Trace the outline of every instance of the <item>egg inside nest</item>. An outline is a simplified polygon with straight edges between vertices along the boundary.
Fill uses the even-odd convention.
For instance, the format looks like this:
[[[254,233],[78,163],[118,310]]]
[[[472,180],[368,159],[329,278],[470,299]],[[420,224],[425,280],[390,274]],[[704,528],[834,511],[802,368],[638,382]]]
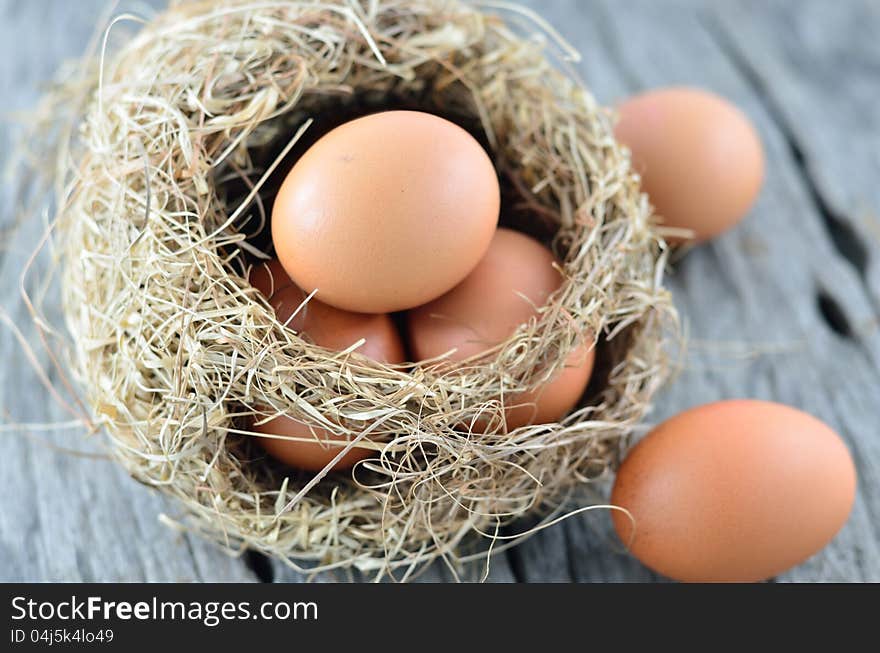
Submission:
[[[392,95],[377,102],[356,93],[342,102],[337,98],[319,101],[307,110],[299,110],[282,116],[259,128],[248,151],[252,169],[251,173],[227,178],[217,185],[218,193],[227,206],[233,208],[239,205],[251,191],[251,184],[281,155],[291,136],[308,120],[313,121],[297,142],[279,162],[260,190],[258,199],[242,219],[238,229],[246,234],[246,246],[232,262],[244,275],[247,270],[265,266],[265,260],[253,254],[256,250],[270,257],[275,254],[272,238],[272,207],[291,168],[324,136],[341,126],[363,117],[386,111],[420,111],[439,116],[462,128],[473,137],[491,158],[496,167],[500,188],[500,211],[497,226],[526,234],[555,253],[557,260],[564,260],[566,242],[556,238],[558,227],[553,218],[510,173],[506,165],[493,157],[491,147],[480,122],[469,114],[415,101],[405,95]],[[581,404],[589,403],[603,388],[616,354],[629,348],[629,338],[623,332],[610,347],[597,343],[588,356],[593,374],[588,374]],[[407,319],[404,311],[395,311],[389,315],[402,338],[405,361],[417,361],[407,336]],[[251,437],[236,438],[247,457],[259,457],[263,453],[254,449]],[[287,474],[290,470],[271,460],[268,467]],[[524,404],[516,409],[534,414],[536,410]],[[246,431],[250,424],[241,419],[239,427]],[[526,423],[528,419],[519,419],[511,427]],[[406,370],[414,363],[399,363]],[[314,342],[306,333],[302,337]],[[398,364],[396,359],[387,362]]]

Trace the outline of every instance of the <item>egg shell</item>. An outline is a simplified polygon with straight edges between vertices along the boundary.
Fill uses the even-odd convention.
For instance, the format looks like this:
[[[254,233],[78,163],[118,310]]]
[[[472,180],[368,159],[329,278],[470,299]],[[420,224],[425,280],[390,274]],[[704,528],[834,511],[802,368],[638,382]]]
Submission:
[[[482,260],[467,278],[452,290],[434,301],[410,311],[407,316],[408,332],[412,350],[418,360],[436,358],[454,350],[447,358],[451,361],[461,361],[483,352],[510,337],[518,327],[537,314],[537,308],[545,305],[549,297],[563,283],[553,254],[538,242],[522,233],[499,227]],[[594,361],[593,347],[585,340],[584,344],[574,349],[561,372],[547,383],[531,392],[504,398],[510,407],[506,412],[507,429],[512,429],[530,423],[544,423],[558,420],[574,407],[582,395],[589,379]]]
[[[551,380],[532,391],[520,394],[509,400],[510,406],[506,411],[506,423],[508,430],[529,424],[544,424],[560,420],[573,410],[582,396],[590,379],[594,363],[595,350],[585,344],[576,348],[569,354],[564,366]]]
[[[288,287],[295,284],[294,283],[276,258],[271,260],[258,262],[251,267],[249,274],[249,282],[267,298],[271,298],[275,293]]]
[[[737,224],[753,205],[759,193],[764,178],[764,154],[760,139],[750,121],[738,108],[719,96],[699,89],[673,87],[650,91],[633,97],[619,106],[620,119],[615,130],[616,138],[631,150],[635,170],[641,175],[641,184],[664,225],[693,231],[695,241],[704,241],[720,234]]]
[[[497,176],[488,154],[468,132],[453,123],[431,114],[409,111],[389,111],[350,121],[324,135],[296,162],[280,188],[272,210],[272,235],[277,256],[292,279],[306,291],[318,290],[317,297],[324,302],[350,311],[376,313],[399,311],[428,302],[452,288],[472,270],[486,251],[496,226],[500,207],[500,190]]]
[[[822,549],[845,524],[854,500],[857,479],[853,461],[844,443],[828,426],[808,414],[780,404],[754,400],[732,400],[709,404],[683,412],[658,426],[631,450],[618,471],[610,503],[630,511],[636,526],[622,511],[611,512],[618,535],[642,563],[663,575],[682,581],[757,581],[774,576],[803,561]]]
[[[391,318],[384,314],[359,314],[341,310],[323,303],[313,298],[301,307],[307,295],[293,284],[275,292],[271,300],[279,321],[286,322],[290,318],[289,326],[318,345],[335,350],[345,350],[362,338],[367,339],[356,351],[365,356],[384,363],[401,363],[406,359],[402,341]],[[277,438],[257,437],[257,441],[270,455],[293,467],[311,471],[321,471],[341,451],[341,447],[324,444],[329,440],[348,441],[345,437],[337,435],[328,430],[283,415],[253,427],[259,433],[312,440],[307,442],[294,441]],[[370,456],[373,451],[365,448],[353,448],[332,468],[337,471],[350,468],[360,460]]]
[[[354,351],[382,363],[400,363],[404,361],[405,354],[401,338],[390,316],[386,314],[371,314],[350,312],[328,305],[313,297],[300,308],[307,298],[306,293],[294,284],[275,293],[271,300],[278,319],[319,346],[338,351],[345,350],[362,338],[366,341]]]

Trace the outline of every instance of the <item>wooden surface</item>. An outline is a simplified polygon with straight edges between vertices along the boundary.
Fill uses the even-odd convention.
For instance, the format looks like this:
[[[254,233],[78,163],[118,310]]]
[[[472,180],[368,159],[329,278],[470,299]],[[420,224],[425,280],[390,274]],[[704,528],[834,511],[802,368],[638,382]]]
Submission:
[[[855,456],[860,480],[856,504],[848,525],[823,552],[777,579],[783,581],[880,581],[880,38],[880,1],[868,0],[789,2],[711,2],[551,0],[531,3],[584,55],[578,69],[601,102],[610,105],[641,89],[672,83],[705,86],[732,99],[752,117],[766,145],[767,181],[757,206],[738,229],[688,254],[670,271],[669,284],[688,327],[691,345],[682,375],[657,398],[652,423],[695,404],[731,397],[765,398],[797,406],[828,422],[845,438]],[[185,580],[302,580],[294,573],[257,556],[232,558],[211,545],[160,524],[159,514],[175,515],[175,507],[128,477],[105,459],[69,455],[56,447],[101,454],[100,439],[37,428],[31,434],[0,430],[0,580],[172,581]],[[102,1],[0,1],[0,112],[25,109],[34,103],[39,87],[63,58],[80,54],[106,4]],[[650,581],[658,578],[625,554],[610,533],[607,514],[592,512],[545,531],[493,561],[491,580],[558,581]],[[65,421],[40,385],[9,328],[0,324],[0,406],[5,423]],[[41,228],[34,220],[13,231],[16,216],[11,202],[16,170],[0,190],[0,307],[19,325],[26,325],[26,314],[18,299],[18,276]],[[0,133],[0,162],[6,165],[12,140],[6,123]],[[428,580],[449,579],[448,571],[436,567],[422,577]],[[144,3],[120,5],[144,14]]]

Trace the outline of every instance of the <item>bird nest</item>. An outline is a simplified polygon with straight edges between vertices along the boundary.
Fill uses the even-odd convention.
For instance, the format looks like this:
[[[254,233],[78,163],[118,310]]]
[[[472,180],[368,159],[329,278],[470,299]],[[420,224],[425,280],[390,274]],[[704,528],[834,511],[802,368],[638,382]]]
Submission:
[[[664,344],[677,320],[662,279],[666,250],[627,154],[612,137],[612,118],[574,78],[548,59],[547,26],[523,10],[509,11],[506,20],[458,2],[421,0],[355,2],[229,1],[178,4],[156,16],[118,47],[103,48],[75,83],[49,96],[58,109],[65,92],[85,100],[63,108],[81,110],[79,128],[57,150],[60,188],[52,235],[62,272],[61,288],[73,369],[93,421],[105,430],[117,458],[133,477],[181,502],[180,523],[237,550],[254,547],[304,571],[346,567],[403,578],[440,556],[452,564],[490,553],[502,537],[517,541],[510,523],[526,514],[558,516],[585,487],[614,467],[626,438],[639,423],[669,368]],[[502,345],[454,366],[422,364],[384,365],[359,355],[357,345],[343,352],[325,350],[278,322],[268,301],[248,283],[248,269],[265,256],[272,189],[300,151],[327,129],[350,117],[388,108],[420,109],[442,115],[469,129],[489,149],[503,185],[502,221],[550,244],[562,264],[563,286]],[[252,440],[252,423],[282,413],[348,438],[347,447],[369,448],[372,454],[348,472],[301,473],[267,458]],[[505,430],[503,416],[514,396],[545,384],[586,336],[597,349],[596,371],[579,408],[561,422]]]

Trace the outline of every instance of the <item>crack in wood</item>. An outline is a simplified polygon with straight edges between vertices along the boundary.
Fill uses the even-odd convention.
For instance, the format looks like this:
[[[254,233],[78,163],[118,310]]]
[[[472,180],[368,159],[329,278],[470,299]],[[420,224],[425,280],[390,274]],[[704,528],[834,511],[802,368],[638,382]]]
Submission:
[[[844,311],[835,298],[829,293],[823,289],[820,289],[817,294],[817,305],[821,316],[833,332],[844,338],[852,338],[854,334],[851,324]]]
[[[273,583],[275,577],[273,564],[270,558],[261,552],[253,549],[247,549],[242,556],[243,561],[246,567],[251,570],[258,580],[262,583]]]
[[[509,568],[511,576],[514,582],[521,583],[529,582],[529,575],[527,571],[527,564],[519,544],[503,550],[503,558]],[[513,534],[513,527],[509,525],[501,528],[500,534],[506,536]],[[528,518],[522,521],[528,521]]]
[[[512,547],[505,550],[504,554],[513,578],[516,583],[523,583],[528,581],[528,576],[526,572],[524,562],[518,551],[517,547]]]

